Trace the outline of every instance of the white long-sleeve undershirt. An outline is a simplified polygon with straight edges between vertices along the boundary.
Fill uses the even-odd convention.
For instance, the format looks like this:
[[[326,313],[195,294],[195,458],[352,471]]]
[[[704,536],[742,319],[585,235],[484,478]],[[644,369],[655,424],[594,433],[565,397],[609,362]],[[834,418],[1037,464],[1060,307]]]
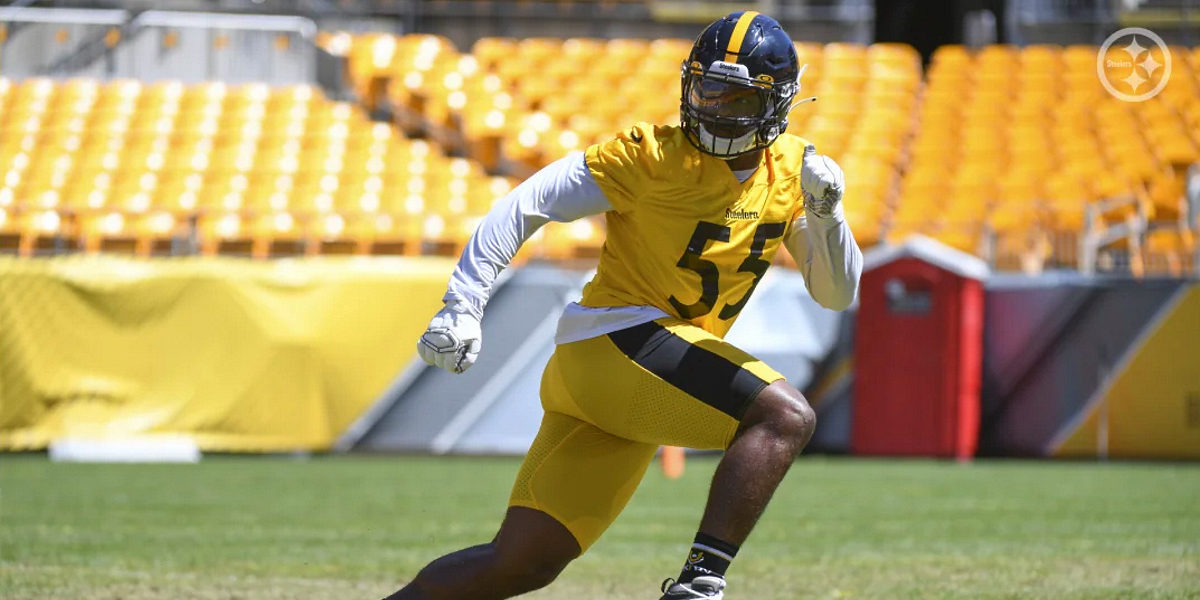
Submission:
[[[475,316],[481,317],[495,280],[501,271],[507,267],[523,243],[549,221],[566,222],[612,210],[611,206],[586,167],[583,153],[575,152],[546,166],[520,184],[490,210],[468,241],[451,277],[444,301],[458,300],[464,302]]]
[[[838,203],[830,217],[803,216],[794,221],[785,245],[803,275],[810,295],[820,304],[828,309],[840,311],[848,308],[855,298],[862,269],[862,254],[845,219],[842,205]]]
[[[476,317],[481,317],[497,276],[510,263],[522,244],[542,226],[551,221],[566,222],[612,210],[612,206],[595,181],[584,161],[583,154],[577,152],[547,165],[514,189],[491,209],[468,241],[450,279],[444,301],[461,301]],[[812,297],[827,309],[842,310],[852,302],[857,290],[862,261],[861,254],[839,207],[830,218],[802,217],[795,222],[785,244],[799,266]],[[555,341],[562,343],[587,339],[668,315],[655,307],[643,306],[596,308],[571,303],[564,312]]]

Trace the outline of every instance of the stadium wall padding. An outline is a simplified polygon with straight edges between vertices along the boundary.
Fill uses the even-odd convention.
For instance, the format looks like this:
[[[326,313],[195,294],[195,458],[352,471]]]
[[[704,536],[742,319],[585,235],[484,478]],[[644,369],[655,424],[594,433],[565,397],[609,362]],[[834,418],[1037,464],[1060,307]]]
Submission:
[[[140,439],[184,434],[206,451],[324,450],[381,396],[402,369],[414,361],[416,338],[438,306],[453,261],[433,258],[249,260],[188,258],[147,260],[77,256],[51,259],[0,258],[0,450],[38,450],[61,438]],[[979,455],[1200,459],[1200,283],[1174,280],[1138,281],[1051,274],[1034,277],[999,275],[987,281]],[[821,418],[812,451],[848,452],[852,414],[854,312],[836,313],[819,308],[806,294],[799,274],[775,268],[768,275],[729,338],[776,367],[807,392]],[[521,452],[532,429],[513,437],[495,415],[508,417],[516,405],[535,407],[540,364],[530,364],[451,450]],[[494,327],[529,309],[518,299],[507,313],[499,301],[484,322]],[[503,363],[505,345],[496,337],[486,347]],[[407,407],[416,411],[447,399],[443,393]],[[586,273],[555,275],[568,281]]]
[[[1177,291],[1150,321],[1115,369],[1072,420],[1052,439],[1047,451],[1056,456],[1110,456],[1148,458],[1200,458],[1200,357],[1196,354],[1200,341],[1200,285]]]
[[[137,260],[112,257],[75,256],[50,259],[0,258],[0,450],[34,450],[61,438],[130,439],[185,434],[206,451],[269,451],[322,450],[379,395],[415,353],[415,341],[437,308],[454,262],[447,259],[405,258],[364,260],[331,258],[270,261],[197,258]]]
[[[986,283],[982,389],[978,456],[1025,456],[1200,459],[1200,283],[1177,280],[1137,280],[1097,278],[1071,273],[1054,273],[1037,276],[995,275]],[[819,425],[808,450],[816,452],[848,453],[851,446],[851,421],[854,413],[853,380],[859,374],[853,358],[854,316],[849,317],[829,355],[817,365],[814,382],[804,391],[819,414]],[[921,352],[920,340],[913,340],[912,351]]]
[[[1062,276],[1043,278],[1000,278],[990,283],[987,293],[980,454],[989,455],[1149,458],[1200,458],[1200,420],[1188,407],[1200,393],[1200,288],[1195,283],[1167,280],[1139,281]]]

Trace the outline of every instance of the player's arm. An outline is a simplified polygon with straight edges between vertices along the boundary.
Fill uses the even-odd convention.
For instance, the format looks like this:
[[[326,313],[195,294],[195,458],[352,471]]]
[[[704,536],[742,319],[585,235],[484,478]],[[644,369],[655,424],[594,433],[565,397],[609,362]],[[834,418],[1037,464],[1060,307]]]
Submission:
[[[862,268],[862,254],[845,219],[841,201],[845,185],[843,172],[833,160],[817,154],[814,147],[810,145],[805,150],[802,178],[805,214],[793,222],[785,244],[801,271],[811,296],[821,305],[832,310],[845,310],[852,302],[857,292]]]
[[[582,153],[574,153],[548,165],[520,184],[490,210],[468,241],[451,277],[443,300],[446,306],[434,316],[418,343],[418,353],[427,363],[459,374],[473,364],[481,348],[480,320],[497,276],[511,261],[523,243],[541,227],[550,221],[565,222],[608,211],[611,207],[586,165]]]

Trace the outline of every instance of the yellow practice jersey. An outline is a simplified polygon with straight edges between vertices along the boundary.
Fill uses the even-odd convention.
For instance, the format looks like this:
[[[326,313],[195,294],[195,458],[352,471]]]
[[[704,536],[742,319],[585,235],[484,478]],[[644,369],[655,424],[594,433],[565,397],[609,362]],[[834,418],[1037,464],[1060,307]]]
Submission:
[[[800,172],[806,140],[784,133],[767,149],[756,173],[742,184],[723,160],[695,150],[678,126],[657,127],[641,122],[611,140],[588,148],[585,158],[588,168],[614,209],[606,213],[607,233],[596,276],[584,289],[581,305],[595,307],[646,305],[655,307],[723,338],[774,258],[793,221],[803,213]]]

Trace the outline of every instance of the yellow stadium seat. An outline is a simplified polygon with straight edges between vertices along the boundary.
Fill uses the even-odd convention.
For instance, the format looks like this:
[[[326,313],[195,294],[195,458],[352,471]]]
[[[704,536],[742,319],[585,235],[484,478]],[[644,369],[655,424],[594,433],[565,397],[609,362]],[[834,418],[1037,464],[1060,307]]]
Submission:
[[[1067,172],[1062,172],[1051,176],[1047,181],[1045,186],[1046,198],[1046,206],[1050,223],[1055,229],[1071,231],[1080,231],[1083,226],[1084,211],[1087,204],[1093,199],[1091,190],[1088,181],[1073,173]]]
[[[956,225],[939,230],[934,235],[935,239],[949,246],[969,253],[978,254],[980,251],[981,229],[976,225]]]
[[[1018,54],[1020,68],[1024,71],[1044,72],[1057,73],[1062,67],[1062,47],[1055,45],[1029,45],[1020,49]]]
[[[337,255],[362,254],[367,252],[373,239],[372,228],[373,220],[383,216],[376,214],[354,213],[331,213],[320,218],[311,220],[306,234],[309,239],[309,248],[317,253],[326,255],[339,254]]]
[[[546,226],[540,240],[539,251],[542,257],[558,260],[585,259],[594,259],[598,257],[604,240],[604,228],[602,220],[597,218],[586,218],[567,223],[553,223]]]
[[[392,214],[382,213],[373,215],[359,215],[351,219],[347,225],[348,229],[358,233],[365,248],[365,252],[372,255],[415,255],[421,252],[419,240],[419,228],[417,220],[408,215],[397,213]]]
[[[883,215],[882,210],[877,205],[853,203],[848,203],[845,210],[846,218],[856,239],[860,246],[865,247],[873,246],[881,241]],[[848,190],[847,194],[854,194]]]
[[[128,254],[146,254],[139,251],[138,236],[127,214],[120,211],[106,211],[87,214],[81,217],[79,226],[85,252],[123,253]]]
[[[967,68],[972,59],[966,48],[961,45],[941,45],[933,53],[931,57],[931,64],[936,68]]]
[[[497,66],[503,63],[511,61],[515,55],[517,43],[515,39],[503,37],[484,37],[476,41],[472,47],[471,53],[477,60],[481,70],[488,71],[494,71]]]
[[[1060,55],[1068,71],[1075,70],[1081,68],[1086,69],[1090,68],[1093,75],[1095,74],[1098,47],[1093,45],[1074,44],[1076,45],[1069,45],[1063,48]]]
[[[605,40],[595,38],[569,38],[562,41],[559,51],[555,56],[557,62],[573,64],[580,68],[585,68],[593,62],[602,58]]]
[[[199,237],[201,253],[209,256],[218,255],[232,255],[250,257],[253,253],[253,235],[248,222],[237,212],[212,211],[201,213],[197,220],[197,232]]]
[[[649,43],[647,60],[654,65],[660,65],[668,69],[671,74],[677,76],[680,67],[690,53],[693,43],[691,39],[673,38],[658,38]]]
[[[548,61],[553,59],[561,52],[562,40],[557,38],[541,37],[521,39],[516,45],[517,57],[512,57],[526,64],[530,71],[535,71]]]
[[[870,60],[882,60],[887,62],[902,63],[908,64],[915,67],[919,66],[921,58],[915,48],[910,45],[901,43],[873,43],[867,49],[867,55]]]
[[[1182,168],[1178,173],[1168,172],[1158,175],[1147,184],[1148,199],[1154,210],[1155,218],[1165,220],[1177,220],[1181,214],[1185,214],[1184,199],[1186,184]]]
[[[639,63],[644,56],[650,53],[650,42],[644,39],[628,38],[614,38],[606,42],[604,51],[605,61],[613,61],[627,65]]]
[[[1003,191],[1014,191],[1010,188],[1002,188],[1002,200],[990,212],[987,219],[988,226],[997,233],[1004,234],[1026,231],[1039,225],[1042,214],[1039,201],[1029,196],[1030,190],[1021,190],[1012,195],[1004,195]]]
[[[305,217],[298,216],[294,213],[281,211],[260,214],[248,220],[251,239],[251,255],[257,258],[294,256],[305,255],[307,252],[305,224]]]
[[[70,215],[56,210],[30,210],[18,214],[21,233],[19,251],[21,255],[26,256],[63,253],[78,249],[78,239],[76,235],[76,224]]]
[[[0,253],[7,254],[12,254],[19,253],[21,249],[21,244],[22,232],[20,226],[19,213],[10,206],[0,205]]]
[[[1194,272],[1198,258],[1195,232],[1191,229],[1175,224],[1169,224],[1152,230],[1147,233],[1141,248],[1146,271],[1150,274],[1182,277]]]

